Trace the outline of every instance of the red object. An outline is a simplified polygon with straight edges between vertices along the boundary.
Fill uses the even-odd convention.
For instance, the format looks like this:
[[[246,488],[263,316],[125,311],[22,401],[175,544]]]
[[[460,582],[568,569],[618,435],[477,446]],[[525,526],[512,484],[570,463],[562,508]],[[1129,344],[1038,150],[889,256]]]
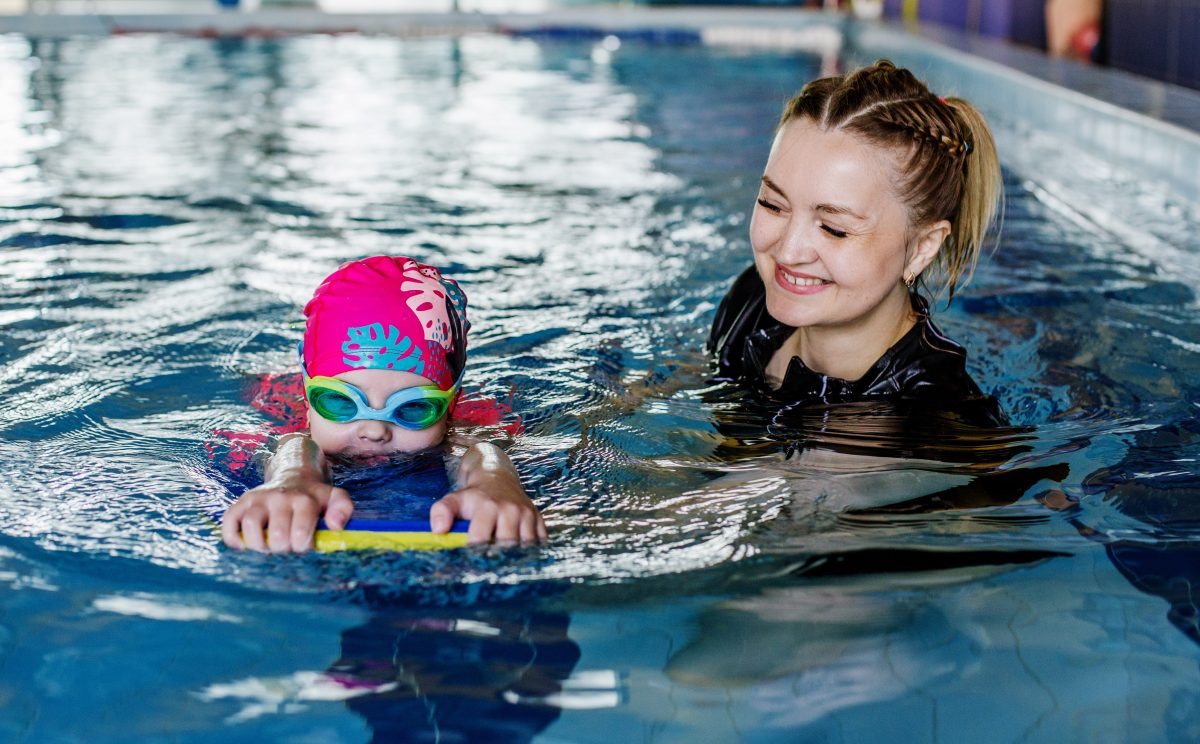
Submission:
[[[452,423],[476,426],[500,426],[511,436],[516,436],[524,430],[520,417],[514,414],[510,404],[494,398],[472,395],[461,395],[454,408]]]
[[[1100,39],[1100,26],[1099,21],[1093,21],[1082,27],[1073,34],[1070,40],[1071,53],[1075,58],[1086,61],[1093,60],[1095,51]]]
[[[258,378],[249,398],[250,406],[266,415],[270,422],[271,433],[280,434],[296,431],[307,428],[307,404],[305,400],[302,378],[298,373],[280,374],[271,374],[267,373]]]

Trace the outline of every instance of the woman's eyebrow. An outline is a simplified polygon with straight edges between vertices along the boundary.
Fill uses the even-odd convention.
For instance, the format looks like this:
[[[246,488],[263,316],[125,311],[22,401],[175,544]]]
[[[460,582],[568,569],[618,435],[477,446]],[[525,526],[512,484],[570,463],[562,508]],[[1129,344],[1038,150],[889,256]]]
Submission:
[[[767,176],[763,175],[760,180],[765,185],[769,188],[785,198],[786,198],[785,192],[773,181]]]
[[[831,204],[826,204],[822,203],[815,206],[815,210],[837,215],[845,215],[860,220],[866,220],[864,217],[846,206]]]
[[[836,215],[844,215],[862,221],[867,218],[846,206],[834,204],[821,203],[814,206],[814,210]],[[768,188],[779,194],[783,198],[787,198],[786,194],[779,185],[774,182],[769,176],[763,175],[760,180]]]

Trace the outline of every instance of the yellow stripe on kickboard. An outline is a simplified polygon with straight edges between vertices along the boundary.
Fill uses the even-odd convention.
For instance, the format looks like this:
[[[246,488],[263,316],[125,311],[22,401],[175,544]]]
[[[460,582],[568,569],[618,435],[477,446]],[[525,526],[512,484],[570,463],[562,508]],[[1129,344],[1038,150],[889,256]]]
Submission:
[[[383,532],[351,530],[347,531],[317,530],[314,535],[314,550],[318,552],[334,552],[358,550],[402,551],[411,550],[439,550],[465,547],[468,542],[468,535],[463,532],[451,532],[444,534],[437,534],[430,532]],[[265,531],[263,541],[269,545]]]
[[[467,545],[468,535],[462,532],[452,532],[444,534],[437,534],[430,532],[380,532],[349,530],[345,531],[317,530],[314,537],[314,549],[319,552],[334,552],[352,550],[374,550],[393,551],[416,550],[435,550],[459,548]]]

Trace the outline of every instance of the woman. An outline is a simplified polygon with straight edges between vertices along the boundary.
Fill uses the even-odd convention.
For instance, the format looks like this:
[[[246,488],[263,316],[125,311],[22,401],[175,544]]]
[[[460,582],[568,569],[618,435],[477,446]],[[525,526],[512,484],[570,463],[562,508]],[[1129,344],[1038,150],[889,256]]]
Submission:
[[[975,425],[1002,425],[1005,419],[994,399],[984,396],[966,371],[964,350],[937,330],[918,287],[944,288],[949,296],[973,268],[1001,196],[1000,170],[992,137],[981,114],[964,99],[939,99],[908,71],[884,60],[854,73],[812,81],[786,105],[765,169],[750,227],[755,264],[740,275],[719,307],[708,345],[717,354],[718,379],[743,383],[778,410],[854,402],[919,402]]]

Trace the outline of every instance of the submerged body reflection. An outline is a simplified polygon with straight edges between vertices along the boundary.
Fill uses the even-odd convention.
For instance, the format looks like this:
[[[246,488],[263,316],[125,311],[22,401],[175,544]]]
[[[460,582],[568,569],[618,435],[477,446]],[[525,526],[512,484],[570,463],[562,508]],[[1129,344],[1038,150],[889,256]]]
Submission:
[[[409,608],[373,603],[374,614],[363,624],[342,633],[341,656],[327,672],[343,686],[368,691],[347,700],[347,706],[366,720],[376,742],[469,741],[528,742],[558,717],[561,710],[556,700],[581,655],[578,647],[567,635],[569,617],[562,613],[535,611],[518,607]]]
[[[1145,525],[1153,540],[1137,534],[1132,540],[1116,537],[1076,519],[1075,524],[1084,536],[1103,543],[1111,562],[1135,588],[1147,594],[1160,597],[1168,602],[1167,620],[1195,643],[1200,644],[1200,606],[1197,599],[1197,588],[1200,584],[1200,479],[1195,466],[1200,448],[1200,421],[1190,418],[1140,433],[1122,461],[1108,468],[1103,468],[1083,479],[1084,494],[1105,498],[1124,514]],[[1068,509],[1075,512],[1074,505],[1067,502]]]

